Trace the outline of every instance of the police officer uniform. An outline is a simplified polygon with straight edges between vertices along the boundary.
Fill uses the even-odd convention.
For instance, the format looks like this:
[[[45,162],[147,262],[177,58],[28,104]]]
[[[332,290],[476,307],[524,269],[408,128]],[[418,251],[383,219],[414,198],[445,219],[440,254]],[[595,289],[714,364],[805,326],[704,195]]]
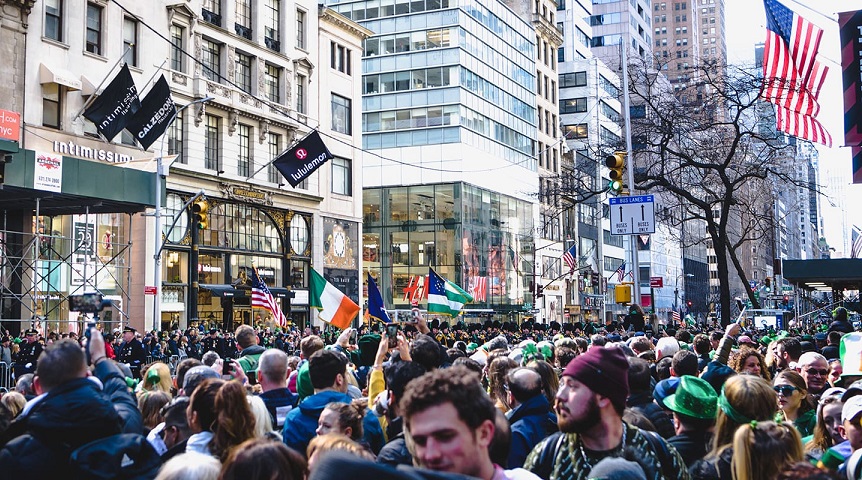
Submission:
[[[117,357],[117,362],[128,364],[132,373],[135,378],[140,378],[141,374],[141,368],[146,362],[147,358],[147,354],[140,340],[134,337],[128,342],[124,342],[120,345]],[[136,329],[127,325],[123,330],[123,333],[136,333]]]
[[[224,358],[224,349],[224,340],[216,335],[217,336],[212,335],[218,333],[217,329],[214,328],[209,331],[210,335],[204,338],[201,342],[201,346],[202,354],[211,351],[215,351],[220,357]]]
[[[21,345],[20,349],[14,362],[14,372],[16,379],[27,373],[35,373],[37,364],[37,360],[43,350],[43,345],[37,341],[38,332],[35,329],[31,328],[25,331],[25,335],[27,338],[27,342]]]

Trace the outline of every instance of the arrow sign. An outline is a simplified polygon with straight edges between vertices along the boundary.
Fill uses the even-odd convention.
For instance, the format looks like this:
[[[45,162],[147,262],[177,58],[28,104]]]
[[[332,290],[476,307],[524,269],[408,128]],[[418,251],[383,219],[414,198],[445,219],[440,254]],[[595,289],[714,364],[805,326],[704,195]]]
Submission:
[[[610,198],[609,200],[611,207],[618,207],[610,209],[611,217],[611,234],[616,235],[625,235],[648,234],[655,233],[655,208],[653,195],[642,195],[640,196],[626,196]]]

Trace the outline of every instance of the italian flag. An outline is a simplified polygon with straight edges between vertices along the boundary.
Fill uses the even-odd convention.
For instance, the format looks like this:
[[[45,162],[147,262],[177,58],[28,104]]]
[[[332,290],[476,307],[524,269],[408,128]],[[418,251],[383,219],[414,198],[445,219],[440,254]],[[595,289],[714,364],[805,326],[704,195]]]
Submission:
[[[325,279],[325,278],[313,269],[310,269],[311,274],[310,291],[310,306],[319,310],[318,317],[322,320],[338,328],[343,329],[347,328],[353,319],[359,312],[359,306]]]

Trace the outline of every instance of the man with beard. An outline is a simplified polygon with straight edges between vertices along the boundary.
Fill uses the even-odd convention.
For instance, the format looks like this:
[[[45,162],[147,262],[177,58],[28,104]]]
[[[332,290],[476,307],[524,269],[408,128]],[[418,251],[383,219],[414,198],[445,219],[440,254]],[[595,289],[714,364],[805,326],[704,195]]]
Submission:
[[[591,478],[592,468],[604,458],[619,457],[635,462],[642,468],[647,479],[690,479],[679,453],[654,432],[648,432],[622,422],[622,416],[629,391],[627,371],[628,363],[622,350],[616,347],[594,347],[571,361],[564,370],[555,399],[555,405],[560,433],[550,436],[538,444],[527,457],[524,467],[544,479],[565,480],[579,480]]]

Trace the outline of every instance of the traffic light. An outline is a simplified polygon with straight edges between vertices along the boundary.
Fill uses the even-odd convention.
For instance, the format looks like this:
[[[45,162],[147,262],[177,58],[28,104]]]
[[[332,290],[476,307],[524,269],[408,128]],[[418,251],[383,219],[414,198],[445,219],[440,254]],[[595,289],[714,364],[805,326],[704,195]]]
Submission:
[[[688,309],[691,309],[693,305],[693,302],[690,300],[689,299],[686,303]]]
[[[764,288],[767,293],[771,292],[771,279],[770,277],[766,277],[764,280]]]
[[[615,302],[618,304],[626,305],[631,303],[632,297],[632,284],[617,284],[614,289],[614,294]]]
[[[786,306],[790,303],[789,302],[790,299],[788,295],[784,295],[782,300],[782,304],[785,306]]]
[[[606,165],[610,170],[609,175],[610,180],[608,184],[608,188],[609,192],[615,195],[621,194],[623,190],[623,170],[625,169],[626,159],[626,152],[620,151],[616,151],[611,155],[607,156],[605,161]]]
[[[206,200],[197,200],[192,204],[193,220],[194,224],[197,228],[202,230],[207,228],[208,224],[208,217],[207,213],[208,207]]]
[[[543,290],[544,287],[541,285],[537,285],[535,298],[540,298],[544,297]]]

